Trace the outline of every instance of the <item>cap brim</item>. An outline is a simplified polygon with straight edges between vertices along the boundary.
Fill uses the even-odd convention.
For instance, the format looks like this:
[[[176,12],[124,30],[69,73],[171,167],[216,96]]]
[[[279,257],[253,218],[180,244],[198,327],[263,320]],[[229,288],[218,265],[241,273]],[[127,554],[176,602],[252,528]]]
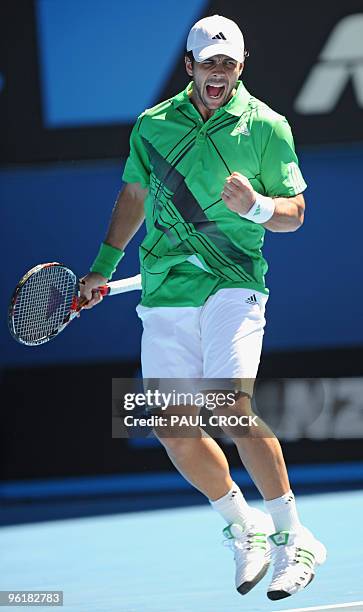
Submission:
[[[197,62],[201,62],[215,55],[225,55],[239,62],[244,62],[244,49],[238,48],[234,46],[223,41],[218,43],[205,46],[197,48],[192,50],[194,58]]]

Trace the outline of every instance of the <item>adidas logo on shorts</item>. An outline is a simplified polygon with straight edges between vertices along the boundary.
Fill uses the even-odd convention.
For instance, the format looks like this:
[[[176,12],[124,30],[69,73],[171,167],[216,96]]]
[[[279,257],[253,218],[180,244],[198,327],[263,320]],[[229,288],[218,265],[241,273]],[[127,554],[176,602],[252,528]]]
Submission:
[[[245,301],[245,303],[250,304],[257,304],[258,302],[256,297],[255,294],[250,295]]]

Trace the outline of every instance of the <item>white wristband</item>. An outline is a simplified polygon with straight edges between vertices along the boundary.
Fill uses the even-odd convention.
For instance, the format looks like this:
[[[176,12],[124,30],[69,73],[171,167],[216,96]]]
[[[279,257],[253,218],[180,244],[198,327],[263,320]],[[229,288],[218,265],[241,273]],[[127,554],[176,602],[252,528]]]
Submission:
[[[263,196],[257,193],[255,202],[249,211],[245,214],[240,214],[240,216],[244,218],[254,222],[260,224],[267,222],[273,215],[275,210],[275,204],[273,198]]]

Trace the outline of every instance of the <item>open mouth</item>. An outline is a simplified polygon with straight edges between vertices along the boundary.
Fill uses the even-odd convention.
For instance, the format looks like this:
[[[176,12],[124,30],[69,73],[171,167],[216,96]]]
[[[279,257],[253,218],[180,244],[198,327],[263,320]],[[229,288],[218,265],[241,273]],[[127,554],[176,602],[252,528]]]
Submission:
[[[217,99],[221,98],[224,95],[225,85],[220,84],[222,85],[207,85],[206,88],[207,94],[210,98]]]

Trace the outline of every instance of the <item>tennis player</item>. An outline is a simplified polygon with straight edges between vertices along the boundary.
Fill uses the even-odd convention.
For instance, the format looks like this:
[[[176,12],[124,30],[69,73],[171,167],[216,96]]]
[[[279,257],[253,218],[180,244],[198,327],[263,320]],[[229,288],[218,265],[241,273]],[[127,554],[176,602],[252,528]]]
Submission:
[[[117,199],[108,232],[82,288],[82,293],[93,307],[102,297],[91,292],[111,277],[123,255],[124,249],[146,217],[146,236],[139,249],[143,291],[138,313],[143,322],[142,363],[143,378],[255,379],[259,365],[265,322],[265,307],[268,295],[265,283],[266,263],[261,251],[266,229],[276,232],[293,232],[302,226],[305,207],[303,193],[306,185],[299,168],[290,127],[285,118],[251,95],[240,80],[246,56],[243,35],[234,21],[215,15],[200,20],[189,31],[185,60],[186,71],[191,80],[184,91],[146,111],[138,118],[131,134],[129,156],[122,176],[126,184]],[[236,588],[242,594],[247,593],[264,577],[272,557],[274,569],[266,594],[273,600],[284,598],[306,588],[326,556],[325,548],[300,522],[279,442],[271,432],[261,435],[261,429],[252,423],[246,435],[235,434],[232,427],[228,432],[236,446],[242,461],[262,495],[273,529],[269,530],[264,514],[252,508],[231,478],[226,457],[214,439],[205,435],[189,437],[159,436],[171,460],[184,477],[206,496],[227,524],[223,532],[234,553],[236,565]],[[249,389],[241,388],[230,411],[236,415],[252,415]]]

